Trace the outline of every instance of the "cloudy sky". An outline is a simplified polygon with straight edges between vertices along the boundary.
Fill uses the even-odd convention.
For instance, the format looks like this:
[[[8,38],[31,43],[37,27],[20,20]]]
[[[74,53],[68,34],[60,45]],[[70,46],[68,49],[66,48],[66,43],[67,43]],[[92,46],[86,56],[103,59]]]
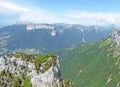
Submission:
[[[36,23],[64,23],[79,24],[83,24],[87,25],[92,24],[100,24],[98,25],[105,24],[120,24],[120,0],[0,0],[0,24],[12,24],[16,22],[17,21],[24,21]]]

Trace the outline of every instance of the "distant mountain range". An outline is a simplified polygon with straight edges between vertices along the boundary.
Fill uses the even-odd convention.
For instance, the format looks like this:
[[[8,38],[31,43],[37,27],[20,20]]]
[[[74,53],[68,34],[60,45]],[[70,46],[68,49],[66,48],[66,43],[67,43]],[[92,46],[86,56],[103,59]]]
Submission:
[[[61,24],[63,23],[55,24],[42,24],[24,23],[17,23],[15,24],[1,28],[0,31],[0,55],[15,51],[26,51],[30,53],[40,53],[53,52],[53,51],[62,49],[66,48],[73,47],[81,43],[88,43],[97,41],[106,37],[110,35],[114,28],[114,25],[104,26],[99,26],[95,25],[91,26],[87,26],[78,24]]]
[[[120,87],[120,31],[116,30],[114,30],[114,31],[110,36],[105,39],[92,43],[86,44],[82,44],[72,48],[68,48],[57,52],[60,56],[61,61],[61,68],[63,77],[67,79],[70,79],[75,83],[76,87]]]

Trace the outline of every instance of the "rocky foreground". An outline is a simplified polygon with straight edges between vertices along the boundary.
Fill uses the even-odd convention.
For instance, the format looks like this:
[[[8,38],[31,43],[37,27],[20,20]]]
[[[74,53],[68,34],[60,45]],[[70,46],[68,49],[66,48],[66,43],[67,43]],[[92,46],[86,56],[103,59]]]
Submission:
[[[2,56],[0,59],[0,87],[73,87],[72,82],[71,82],[68,80],[63,80],[61,77],[61,73],[59,69],[60,65],[59,62],[59,58],[58,56],[53,54],[41,55],[28,54],[24,53],[20,53],[16,52],[8,55]]]

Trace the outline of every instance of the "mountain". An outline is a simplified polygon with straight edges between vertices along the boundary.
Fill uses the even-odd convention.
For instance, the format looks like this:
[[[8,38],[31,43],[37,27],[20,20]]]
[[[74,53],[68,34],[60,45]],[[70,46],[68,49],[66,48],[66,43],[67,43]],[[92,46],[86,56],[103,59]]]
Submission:
[[[38,24],[22,22],[16,22],[18,23],[8,26],[4,27],[0,29],[0,55],[7,54],[5,53],[10,53],[16,51],[25,51],[31,53],[42,53],[51,52],[57,50],[66,48],[70,47],[74,47],[74,46],[79,44],[82,43],[88,43],[92,42],[97,41],[106,37],[110,35],[112,32],[114,26],[113,25],[105,26],[99,26],[95,25],[91,26],[87,26],[78,24]]]
[[[59,57],[57,55],[51,54],[41,55],[29,54],[17,52],[8,55],[2,56],[0,59],[0,87],[73,87],[73,83],[68,80],[63,80],[61,76],[61,73],[59,69],[60,66],[59,61]]]
[[[62,74],[65,79],[69,79],[72,80],[77,87],[120,87],[120,31],[116,30],[114,30],[114,32],[108,38],[92,43],[86,44],[82,44],[72,48],[68,48],[61,51],[57,51],[60,57],[61,67]]]

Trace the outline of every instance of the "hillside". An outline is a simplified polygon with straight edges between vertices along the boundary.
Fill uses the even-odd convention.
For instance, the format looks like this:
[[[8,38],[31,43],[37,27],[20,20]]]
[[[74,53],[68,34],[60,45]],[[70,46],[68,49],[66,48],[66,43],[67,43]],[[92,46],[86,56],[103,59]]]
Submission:
[[[73,85],[71,81],[67,80],[63,80],[61,74],[61,73],[59,69],[60,66],[58,56],[54,54],[39,55],[33,54],[29,54],[17,52],[15,53],[14,53],[0,57],[0,87],[73,87]]]
[[[96,26],[98,25],[89,26],[73,24],[51,24],[53,25],[47,24],[18,24],[20,23],[4,27],[0,29],[0,55],[7,54],[5,53],[10,53],[14,51],[23,51],[31,53],[43,53],[50,52],[61,49],[65,48],[72,47],[81,43],[88,43],[92,42],[97,41],[106,37],[110,35],[114,26],[111,25],[107,26]]]
[[[61,58],[60,59],[62,74],[64,78],[72,80],[76,85],[78,87],[120,87],[120,32],[117,30],[115,30],[112,34],[112,35],[105,39],[94,43],[86,44],[82,44],[77,46],[73,48],[64,49],[64,50],[56,52],[60,55]]]

